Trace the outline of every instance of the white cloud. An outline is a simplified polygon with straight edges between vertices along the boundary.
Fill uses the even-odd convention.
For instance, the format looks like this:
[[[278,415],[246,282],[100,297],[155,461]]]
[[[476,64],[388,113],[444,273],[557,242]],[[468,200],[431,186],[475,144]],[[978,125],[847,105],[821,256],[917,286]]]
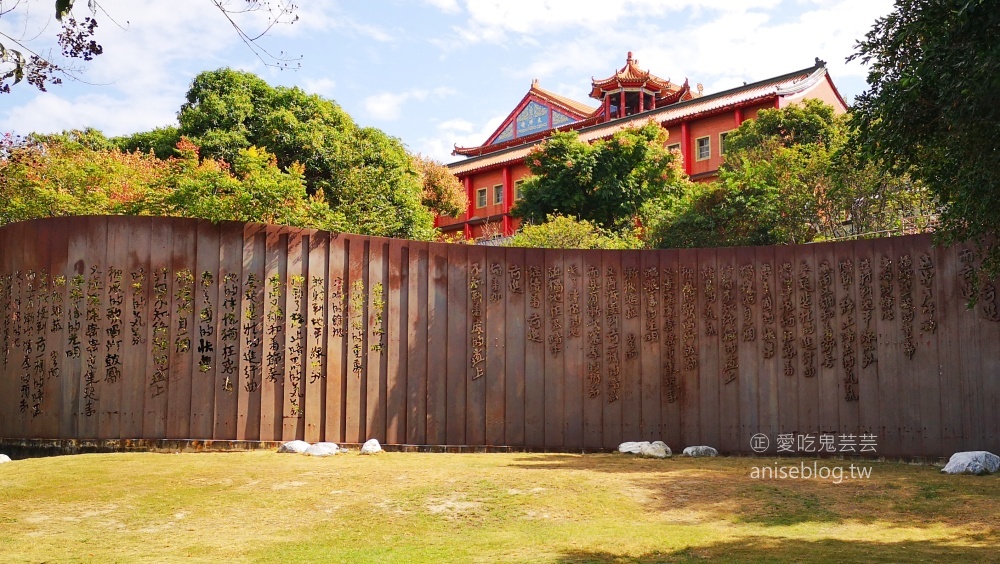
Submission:
[[[368,114],[374,118],[379,120],[388,121],[397,120],[400,116],[402,106],[406,99],[405,93],[404,95],[386,92],[367,97],[364,101],[363,105]]]
[[[465,7],[469,14],[467,23],[454,29],[464,42],[504,42],[509,34],[537,37],[563,30],[577,28],[598,32],[614,29],[616,23],[625,19],[658,17],[687,10],[698,16],[705,12],[743,13],[750,9],[776,7],[781,0],[747,0],[736,2],[729,0],[674,0],[668,3],[661,0],[620,0],[610,4],[605,0],[465,0]]]
[[[389,42],[394,40],[393,34],[377,25],[360,22],[343,12],[334,0],[310,0],[306,2],[297,2],[294,14],[298,17],[293,23],[276,25],[268,30],[268,34],[278,38],[318,32],[325,32],[346,33],[357,36],[365,37],[380,42]],[[258,20],[253,28],[259,32],[267,27],[264,17],[268,14],[263,10],[250,13],[255,14]]]
[[[536,0],[537,9],[517,11],[524,6],[516,2],[479,2],[468,0],[469,20],[460,32],[463,41],[503,41],[510,33],[528,36],[539,43],[530,59],[511,66],[510,75],[518,79],[560,77],[560,83],[579,75],[580,81],[572,91],[558,91],[572,98],[586,100],[590,76],[601,78],[623,66],[626,52],[633,51],[642,68],[681,84],[688,77],[693,89],[699,81],[709,93],[811,66],[815,56],[825,59],[834,78],[863,77],[867,71],[856,61],[849,64],[844,61],[852,52],[854,43],[866,33],[876,18],[891,10],[891,0],[840,0],[834,3],[823,2],[807,3],[790,19],[775,0],[760,0],[744,3],[684,0],[668,3],[639,0],[624,0],[620,9],[608,11],[604,2],[582,2],[569,10],[563,0]],[[690,7],[690,18],[675,13]],[[446,50],[452,45],[437,43]],[[612,21],[623,20],[616,27]]]
[[[424,0],[425,3],[434,7],[445,13],[451,14],[458,13],[462,10],[457,0]]]
[[[441,98],[455,93],[454,89],[447,87],[439,87],[432,90],[420,89],[413,89],[402,92],[383,92],[366,97],[363,101],[363,107],[370,116],[378,120],[387,121],[397,120],[401,115],[403,104],[412,99],[420,101],[425,100],[431,95]]]
[[[381,42],[390,42],[394,40],[393,34],[377,26],[367,24],[363,24],[349,19],[345,21],[345,27],[356,34]]]
[[[543,87],[548,77],[558,73],[562,75],[578,76],[588,84],[591,76],[602,78],[610,75],[624,64],[626,52],[612,47],[604,42],[581,37],[559,42],[549,42],[538,49],[538,55],[518,68],[514,73],[519,79],[526,80],[538,78]],[[572,98],[578,98],[586,95],[586,91],[580,94],[559,92]]]
[[[471,122],[461,119],[449,119],[438,124],[436,134],[432,136],[421,137],[411,149],[436,160],[447,163],[462,159],[451,154],[455,146],[464,147],[473,147],[481,145],[501,124],[508,115],[504,114],[491,117],[478,128]]]
[[[875,2],[842,0],[834,4],[825,4],[820,8],[808,10],[791,20],[778,21],[774,12],[751,12],[744,14],[723,14],[714,19],[679,30],[669,41],[658,41],[643,50],[643,66],[654,70],[663,69],[691,78],[692,82],[702,81],[709,92],[741,85],[742,81],[751,82],[809,66],[815,57],[824,58],[835,77],[863,76],[865,72],[859,63],[846,64],[844,59],[851,53],[855,40],[863,36],[877,17],[889,11],[891,5],[888,0]]]
[[[475,128],[474,124],[464,119],[457,118],[455,119],[448,120],[439,124],[438,129],[448,131],[465,133],[472,132]]]
[[[302,87],[307,93],[320,95],[328,98],[332,98],[336,88],[336,84],[334,80],[327,78],[305,78],[302,82],[303,86]]]
[[[112,136],[166,125],[175,121],[175,113],[179,104],[177,100],[168,96],[137,98],[114,98],[102,95],[84,96],[74,99],[68,99],[49,92],[35,96],[26,103],[11,110],[2,122],[4,130],[22,133],[34,132],[53,133],[69,129],[82,129],[88,127],[95,127]]]

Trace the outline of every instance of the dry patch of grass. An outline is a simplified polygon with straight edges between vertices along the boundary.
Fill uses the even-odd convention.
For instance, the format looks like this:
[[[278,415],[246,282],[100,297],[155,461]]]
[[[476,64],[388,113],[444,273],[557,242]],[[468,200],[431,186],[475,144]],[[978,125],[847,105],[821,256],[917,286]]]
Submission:
[[[714,559],[726,561],[987,561],[999,558],[995,548],[1000,542],[1000,516],[994,507],[1000,496],[1000,477],[942,476],[936,467],[857,461],[873,469],[870,479],[752,480],[751,467],[775,464],[773,459],[736,458],[647,460],[621,455],[383,453],[369,458],[353,454],[321,458],[263,452],[204,454],[101,454],[26,460],[0,466],[0,541],[4,561],[405,561],[657,562]],[[820,467],[848,466],[847,461],[819,461]],[[799,460],[785,459],[778,464],[799,465]]]

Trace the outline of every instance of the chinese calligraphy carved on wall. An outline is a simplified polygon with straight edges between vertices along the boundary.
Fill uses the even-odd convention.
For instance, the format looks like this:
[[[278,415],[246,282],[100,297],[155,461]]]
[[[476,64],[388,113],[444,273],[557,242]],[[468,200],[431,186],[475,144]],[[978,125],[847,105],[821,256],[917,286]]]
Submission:
[[[0,226],[0,382],[4,387],[0,426],[16,435],[24,429],[102,437],[148,432],[154,438],[183,436],[188,428],[232,440],[272,440],[312,433],[311,440],[397,432],[396,440],[424,440],[410,427],[424,425],[425,439],[460,444],[484,440],[466,432],[485,428],[491,440],[521,444],[531,422],[545,421],[544,447],[551,434],[592,437],[596,449],[621,426],[646,436],[698,433],[717,420],[722,442],[756,409],[762,422],[775,405],[799,405],[797,425],[883,425],[866,402],[879,401],[877,416],[911,434],[882,400],[887,368],[909,367],[913,381],[950,373],[940,365],[956,356],[940,354],[942,343],[958,344],[970,359],[984,358],[999,320],[994,282],[987,279],[974,249],[933,247],[924,238],[757,249],[632,251],[554,251],[418,247],[349,235],[315,235],[268,226],[200,225],[193,233],[217,229],[207,248],[187,234],[182,220],[164,231],[185,241],[134,249],[116,242],[107,249],[93,247],[94,234],[70,240],[61,230],[45,234],[59,252],[6,252],[13,238]],[[782,375],[814,378],[811,385],[786,385]],[[829,396],[844,402],[840,410],[816,409]],[[458,404],[461,422],[440,426]],[[403,248],[404,269],[385,258]],[[968,315],[962,300],[976,298],[976,308]],[[182,412],[192,418],[190,426],[176,423]],[[837,421],[811,420],[837,412]],[[954,389],[941,387],[941,397],[955,396]],[[223,246],[216,258],[210,245]]]

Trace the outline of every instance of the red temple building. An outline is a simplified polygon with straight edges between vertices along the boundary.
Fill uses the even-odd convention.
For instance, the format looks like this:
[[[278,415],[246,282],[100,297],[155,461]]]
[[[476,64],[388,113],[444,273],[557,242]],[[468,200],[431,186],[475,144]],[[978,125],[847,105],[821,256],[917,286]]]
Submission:
[[[685,170],[693,181],[714,180],[724,155],[726,134],[763,109],[781,108],[805,99],[819,99],[833,106],[839,114],[848,108],[830,78],[824,62],[818,59],[812,67],[712,94],[704,94],[699,83],[693,91],[687,80],[677,84],[642,70],[629,52],[624,66],[606,79],[593,79],[589,96],[598,102],[597,108],[540,88],[536,79],[522,99],[494,133],[482,145],[475,147],[456,147],[453,153],[468,158],[448,165],[465,187],[469,202],[467,212],[458,218],[438,217],[436,224],[445,235],[462,233],[466,239],[482,240],[512,235],[518,227],[518,220],[509,213],[519,196],[522,179],[530,174],[524,160],[531,150],[555,131],[577,130],[582,140],[591,141],[610,137],[621,129],[654,120],[669,131],[668,147],[677,149],[682,156]]]

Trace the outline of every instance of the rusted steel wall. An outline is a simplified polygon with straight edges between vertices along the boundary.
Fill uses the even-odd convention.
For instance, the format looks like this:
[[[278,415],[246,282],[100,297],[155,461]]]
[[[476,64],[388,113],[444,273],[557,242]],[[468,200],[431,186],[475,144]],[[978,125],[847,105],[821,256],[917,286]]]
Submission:
[[[496,248],[394,240],[283,227],[164,218],[74,217],[25,222],[0,228],[0,437],[18,439],[181,439],[246,441],[321,440],[357,443],[373,437],[387,444],[498,445],[560,449],[609,449],[626,440],[664,440],[673,448],[706,443],[726,452],[753,452],[755,434],[768,438],[767,452],[867,453],[891,456],[944,456],[963,449],[1000,450],[1000,321],[993,284],[982,283],[975,310],[965,308],[978,268],[968,248],[933,248],[927,236],[782,247],[646,251],[591,251]]]

